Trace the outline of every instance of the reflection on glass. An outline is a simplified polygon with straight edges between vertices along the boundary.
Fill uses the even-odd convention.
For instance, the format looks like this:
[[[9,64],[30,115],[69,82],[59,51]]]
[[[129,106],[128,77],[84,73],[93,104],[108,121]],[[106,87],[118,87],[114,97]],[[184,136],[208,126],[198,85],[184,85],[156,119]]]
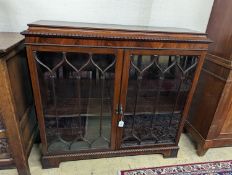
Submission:
[[[34,52],[34,56],[36,60],[40,86],[44,113],[47,139],[49,152],[56,151],[81,150],[106,148],[110,148],[111,120],[111,110],[113,97],[115,64],[116,60],[115,55],[107,54],[72,53],[46,52]]]
[[[122,147],[166,143],[174,143],[180,118],[190,89],[197,62],[197,56],[169,56],[147,55],[131,55],[129,77],[126,106],[124,117],[125,125],[123,132]]]

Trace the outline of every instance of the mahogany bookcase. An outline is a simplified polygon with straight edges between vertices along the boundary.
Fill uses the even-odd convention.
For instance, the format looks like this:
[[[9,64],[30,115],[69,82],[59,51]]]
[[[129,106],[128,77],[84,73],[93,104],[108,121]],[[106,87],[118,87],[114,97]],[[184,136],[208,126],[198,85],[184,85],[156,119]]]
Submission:
[[[189,108],[199,75],[209,43],[206,34],[185,29],[114,25],[77,23],[50,21],[39,21],[28,25],[28,30],[22,32],[25,36],[28,59],[34,94],[42,144],[42,168],[57,167],[61,161],[106,157],[145,154],[160,153],[167,157],[176,157],[179,148],[178,143],[185,119],[188,113]]]
[[[214,41],[210,45],[200,77],[198,85],[193,99],[193,103],[190,109],[189,116],[186,122],[186,130],[197,144],[197,151],[198,155],[202,156],[211,148],[227,146],[232,146],[232,83],[232,37],[231,33],[232,29],[232,22],[230,16],[232,16],[232,1],[228,0],[215,0],[207,28],[208,36]]]
[[[24,37],[18,33],[8,32],[0,32],[0,169],[12,168],[16,167],[19,175],[30,175],[30,171],[28,163],[28,158],[35,139],[38,133],[38,127],[36,117],[31,84],[26,56],[26,51],[24,43]]]

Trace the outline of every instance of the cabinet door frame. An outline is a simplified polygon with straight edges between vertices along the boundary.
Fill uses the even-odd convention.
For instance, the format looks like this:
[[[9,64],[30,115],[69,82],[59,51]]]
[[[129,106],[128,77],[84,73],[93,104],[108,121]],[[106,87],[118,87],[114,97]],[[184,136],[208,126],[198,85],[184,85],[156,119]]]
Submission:
[[[165,50],[167,49],[159,50],[153,50],[137,49],[131,50],[133,49],[125,49],[124,53],[124,57],[122,77],[121,89],[120,98],[120,105],[121,103],[123,109],[127,108],[126,107],[126,103],[128,84],[129,79],[130,61],[131,55],[179,55],[198,56],[198,63],[195,71],[194,76],[191,87],[190,87],[182,114],[177,132],[176,138],[174,144],[162,144],[163,147],[164,146],[177,146],[179,141],[180,137],[184,124],[185,120],[186,120],[191,103],[192,99],[197,83],[204,60],[206,54],[205,50],[203,53],[201,50],[197,51],[193,50]],[[160,147],[161,145],[147,145],[122,148],[121,149],[121,144],[123,133],[123,128],[117,127],[117,138],[116,149],[118,150],[136,148]],[[120,121],[121,117],[119,114],[118,118],[118,122]]]
[[[32,85],[35,103],[36,105],[36,112],[39,126],[40,130],[40,135],[42,146],[42,154],[44,155],[65,154],[69,154],[80,152],[93,152],[115,150],[116,146],[116,140],[117,120],[117,116],[116,111],[118,108],[120,94],[121,80],[122,75],[123,55],[123,50],[121,49],[102,48],[86,47],[69,47],[61,46],[41,45],[33,46],[35,45],[29,45],[25,48],[27,49],[27,53],[30,73],[31,75]],[[114,91],[112,111],[111,134],[111,143],[109,149],[102,149],[78,151],[64,151],[66,152],[59,151],[58,153],[48,152],[48,148],[46,135],[46,131],[44,117],[43,110],[40,87],[38,78],[38,74],[36,64],[33,53],[34,51],[38,51],[61,52],[75,52],[82,53],[105,54],[114,54],[116,59],[115,68]]]

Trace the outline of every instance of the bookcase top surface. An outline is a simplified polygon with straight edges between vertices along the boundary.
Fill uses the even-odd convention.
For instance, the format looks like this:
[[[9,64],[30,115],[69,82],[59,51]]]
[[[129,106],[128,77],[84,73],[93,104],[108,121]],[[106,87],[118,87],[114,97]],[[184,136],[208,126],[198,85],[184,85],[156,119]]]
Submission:
[[[183,33],[197,35],[207,35],[204,33],[188,29],[183,28],[165,27],[142,26],[130,25],[107,24],[88,23],[76,22],[56,21],[41,20],[39,21],[38,21],[28,24],[29,27],[39,27],[58,28],[68,28],[77,29],[96,30],[105,30],[124,31],[138,32],[157,33]]]
[[[27,43],[40,42],[39,40],[31,40],[29,38],[37,37],[46,38],[63,38],[76,39],[99,40],[118,41],[153,42],[157,42],[188,43],[199,43],[208,44],[213,42],[207,38],[207,34],[187,29],[167,27],[162,27],[140,26],[126,25],[106,24],[86,23],[74,22],[54,21],[50,21],[43,20],[28,24],[29,28],[21,33],[26,36]]]
[[[10,32],[0,32],[0,54],[1,54],[5,53],[11,50],[15,47],[22,41],[24,40],[24,36],[18,33]]]

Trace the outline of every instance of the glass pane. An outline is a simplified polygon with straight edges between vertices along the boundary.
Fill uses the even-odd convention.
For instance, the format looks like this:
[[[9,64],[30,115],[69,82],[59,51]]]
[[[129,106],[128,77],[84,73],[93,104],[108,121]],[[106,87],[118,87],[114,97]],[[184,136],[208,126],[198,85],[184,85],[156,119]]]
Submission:
[[[10,147],[9,149],[8,139],[6,138],[0,138],[0,160],[3,159],[9,159],[11,156]]]
[[[125,126],[123,130],[122,147],[155,144],[167,144],[174,143],[182,113],[188,93],[190,89],[195,70],[197,63],[197,56],[174,56],[142,55],[132,55],[130,59],[130,66],[128,88],[126,102],[126,107],[124,117]]]
[[[106,149],[110,148],[111,122],[112,110],[111,112],[114,87],[115,65],[116,60],[115,55],[107,54],[70,53],[46,52],[33,52],[36,60],[40,86],[44,113],[47,139],[49,152],[56,151],[74,151],[92,149]]]
[[[0,112],[0,130],[5,130],[5,126],[4,126],[2,114]]]

